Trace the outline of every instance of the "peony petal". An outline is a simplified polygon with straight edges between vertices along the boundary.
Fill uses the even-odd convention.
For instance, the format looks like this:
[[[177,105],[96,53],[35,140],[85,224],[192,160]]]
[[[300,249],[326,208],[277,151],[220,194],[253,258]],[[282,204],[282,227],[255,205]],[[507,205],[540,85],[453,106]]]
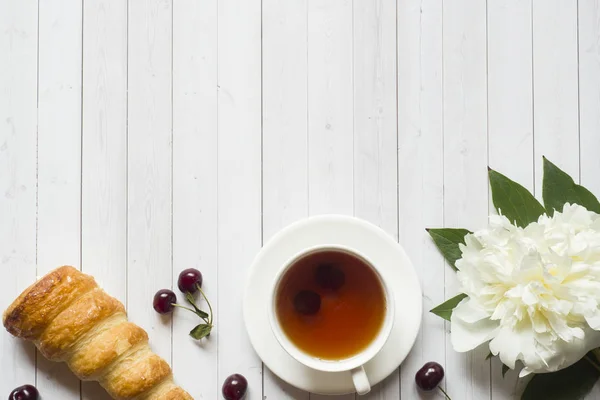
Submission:
[[[600,346],[600,332],[589,330],[585,332],[585,340],[574,339],[573,341],[567,342],[560,340],[556,341],[552,347],[529,359],[526,356],[524,362],[529,373],[544,373],[557,371],[568,367],[581,359],[589,351]],[[545,363],[541,364],[536,360],[544,359]]]
[[[460,319],[466,323],[475,323],[483,319],[489,319],[490,314],[480,307],[477,302],[469,298],[465,298],[457,305],[453,311],[452,315]]]
[[[493,313],[490,318],[490,319],[494,320],[498,320],[503,318],[507,313],[508,308],[515,308],[510,306],[512,306],[512,304],[508,301],[500,301],[495,308]]]
[[[513,369],[514,369],[517,360],[524,360],[530,356],[535,349],[535,334],[530,324],[521,322],[512,328],[506,327],[501,328],[496,336],[490,343],[490,351],[498,355],[503,363]]]
[[[535,282],[533,282],[525,287],[524,291],[523,291],[521,299],[524,304],[527,305],[533,305],[537,303],[538,303],[538,299],[537,292],[539,292],[538,288],[535,287]]]
[[[493,354],[498,355],[503,364],[514,370],[516,361],[520,355],[520,348],[515,341],[512,330],[501,328],[495,338],[491,340],[489,346],[490,350]]]
[[[536,312],[530,318],[533,328],[536,333],[542,333],[547,332],[549,327],[548,326],[546,320],[542,318],[541,314]]]
[[[597,331],[600,330],[600,311],[596,309],[595,312],[591,313],[590,314],[585,316],[585,319],[591,328]]]
[[[473,349],[494,337],[499,325],[499,321],[493,321],[488,318],[478,318],[484,315],[481,311],[477,311],[477,318],[469,315],[470,310],[475,309],[468,305],[471,302],[464,299],[454,310],[451,317],[451,340],[454,350],[458,352],[465,352]],[[467,317],[466,321],[461,317]]]
[[[519,373],[519,378],[523,378],[533,373],[534,372],[530,370],[526,367],[524,367]]]
[[[572,328],[568,326],[567,322],[556,314],[551,312],[543,312],[544,315],[550,324],[552,328],[561,339],[566,342],[570,342],[575,338],[582,338],[584,332],[579,328]]]

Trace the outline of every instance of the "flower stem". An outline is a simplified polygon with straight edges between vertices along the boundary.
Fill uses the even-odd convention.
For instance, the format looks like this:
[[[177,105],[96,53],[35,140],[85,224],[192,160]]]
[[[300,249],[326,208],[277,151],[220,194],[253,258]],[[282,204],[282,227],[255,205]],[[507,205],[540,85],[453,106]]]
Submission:
[[[200,285],[196,284],[197,287],[199,291],[204,298],[209,308],[210,318],[210,322],[207,322],[208,324],[212,326],[213,322],[213,312],[212,307],[207,297],[201,288]]]
[[[596,370],[600,372],[600,367],[592,358],[587,355],[584,356],[584,357]]]
[[[451,399],[444,389],[440,386],[438,386],[439,389],[444,395],[447,400],[451,400]]]

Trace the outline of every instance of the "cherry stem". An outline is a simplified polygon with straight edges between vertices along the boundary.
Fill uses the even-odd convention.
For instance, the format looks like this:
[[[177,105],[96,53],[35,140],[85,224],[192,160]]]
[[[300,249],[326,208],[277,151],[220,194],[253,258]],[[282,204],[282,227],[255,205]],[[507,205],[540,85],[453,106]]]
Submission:
[[[584,356],[584,357],[596,370],[600,371],[600,367],[596,362],[592,360],[592,358],[587,355]]]
[[[196,311],[192,309],[175,303],[171,303],[173,306],[181,308],[189,311],[197,315],[198,315]],[[202,317],[201,318],[207,323],[209,323],[208,320]]]
[[[180,305],[176,303],[171,303],[172,306],[178,307],[183,309],[188,310],[194,313],[196,313],[196,311],[184,306]]]
[[[207,323],[212,327],[213,319],[213,312],[212,307],[207,297],[203,291],[198,283],[196,283],[196,286],[201,294],[205,300],[209,308],[210,314],[210,322]]]
[[[447,400],[451,400],[451,399],[444,389],[440,386],[438,386],[438,389],[443,393]]]

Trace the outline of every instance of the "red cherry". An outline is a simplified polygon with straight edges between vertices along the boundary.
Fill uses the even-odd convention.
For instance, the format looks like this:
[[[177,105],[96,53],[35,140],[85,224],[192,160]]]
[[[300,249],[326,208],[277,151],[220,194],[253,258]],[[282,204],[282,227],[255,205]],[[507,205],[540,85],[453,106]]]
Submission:
[[[153,306],[154,310],[160,314],[166,314],[172,312],[175,306],[172,304],[176,304],[177,298],[174,292],[170,290],[166,289],[160,289],[155,295],[153,301]]]
[[[185,292],[194,293],[202,286],[203,278],[201,272],[194,268],[190,268],[182,271],[179,276],[178,283],[179,290],[185,293]]]
[[[444,369],[439,363],[435,362],[428,362],[420,369],[416,372],[415,379],[416,383],[419,388],[425,391],[429,391],[433,390],[437,387],[444,377]]]
[[[39,400],[39,392],[34,386],[30,385],[24,385],[14,389],[9,396],[9,400]]]
[[[248,383],[245,377],[240,374],[233,374],[226,379],[223,385],[222,390],[223,397],[227,400],[239,400],[243,399],[247,391]]]

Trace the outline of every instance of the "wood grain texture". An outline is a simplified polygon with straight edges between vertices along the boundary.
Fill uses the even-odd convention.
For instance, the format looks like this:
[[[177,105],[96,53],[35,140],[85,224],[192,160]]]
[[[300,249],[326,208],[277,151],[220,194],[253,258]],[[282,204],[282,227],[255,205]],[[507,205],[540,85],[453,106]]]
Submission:
[[[396,81],[396,59],[394,55],[396,47],[396,2],[392,0],[377,0],[370,2],[354,1],[353,46],[353,91],[354,173],[354,215],[378,225],[396,239],[398,234],[397,217],[397,154]]]
[[[262,235],[264,244],[278,231],[293,222],[308,216],[308,172],[307,81],[307,13],[308,1],[263,0],[262,14],[263,26],[262,57],[263,123],[263,189],[262,194],[263,198]],[[310,395],[282,381],[264,365],[263,388],[263,397],[267,400],[307,400]]]
[[[352,65],[353,61],[352,0],[317,0],[309,2],[308,9],[308,113],[309,141],[309,211],[310,215],[329,213],[352,215],[354,211],[353,166],[353,80]]]
[[[542,155],[546,157],[578,181],[579,177],[579,133],[577,43],[577,0],[551,0],[547,1],[533,0],[533,67],[534,107],[534,128],[535,144],[534,148],[535,166],[535,181],[536,197],[541,200],[542,164]]]
[[[396,75],[396,2],[392,0],[377,0],[367,2],[356,0],[353,3],[353,79],[354,185],[354,215],[378,225],[394,238],[398,238],[397,144]],[[398,398],[400,392],[399,372],[395,371],[380,384],[373,387],[365,399],[389,400]]]
[[[127,12],[127,4],[103,0],[95,2],[84,2],[83,15],[83,60],[82,183],[81,211],[82,215],[82,271],[96,277],[100,286],[125,304],[127,297]],[[82,383],[82,399],[111,399],[96,383]]]
[[[600,3],[592,0],[578,0],[578,65],[579,119],[580,183],[597,196],[600,196],[600,159],[597,155],[597,149],[600,149],[600,115],[598,111],[600,107]],[[596,385],[592,391],[585,399],[600,399],[600,386]]]
[[[308,134],[307,107],[308,103],[307,52],[307,13],[308,1],[291,2],[284,0],[264,0],[263,5],[263,152],[263,165],[268,166],[263,172],[263,241],[267,241],[282,228],[308,215]]]
[[[443,99],[444,121],[444,226],[476,229],[486,225],[488,210],[487,151],[486,34],[486,3],[475,0],[462,0],[454,2],[444,2],[443,13]],[[464,354],[454,352],[447,334],[446,369],[446,385],[453,398],[481,400],[490,398],[490,362],[484,359],[489,351],[483,348]],[[446,268],[445,283],[445,297],[450,298],[457,294],[458,287],[455,275]]]
[[[261,246],[262,231],[261,158],[261,5],[260,0],[220,0],[218,8],[218,132],[218,261],[219,307],[216,332],[218,339],[218,379],[219,385],[232,373],[241,373],[246,377],[250,388],[247,400],[262,399],[262,364],[253,351],[244,328],[241,303],[248,268]]]
[[[444,226],[444,168],[442,57],[442,3],[437,1],[404,0],[398,2],[398,159],[398,207],[399,241],[404,247],[412,261],[420,278],[423,292],[423,317],[421,330],[412,351],[401,367],[401,399],[417,399],[422,397],[414,382],[415,372],[426,362],[434,360],[444,363],[445,359],[446,346],[444,324],[443,320],[428,311],[444,301],[444,275],[454,273],[443,261],[443,259],[424,229]]]
[[[72,265],[79,268],[81,263],[81,206],[81,170],[82,60],[82,0],[68,0],[58,4],[47,2],[39,2],[38,115],[38,205],[37,274],[41,275],[61,265]],[[64,364],[55,365],[38,355],[38,388],[46,397],[67,400],[80,398],[80,384]]]
[[[217,141],[218,135],[217,100],[217,0],[207,1],[184,0],[173,3],[173,89],[173,282],[177,281],[179,273],[185,268],[196,268],[203,273],[203,289],[211,302],[214,312],[218,314],[217,206]],[[173,371],[178,383],[197,399],[216,399],[220,397],[220,384],[216,371],[218,335],[212,335],[209,339],[198,342],[189,337],[188,332],[202,320],[186,310],[176,310],[173,320]],[[207,310],[206,302],[200,301],[201,308]]]
[[[127,148],[128,178],[127,281],[128,285],[127,300],[129,318],[148,332],[152,350],[171,364],[172,358],[172,322],[170,316],[160,316],[151,307],[153,296],[160,288],[172,288],[172,104],[171,99],[172,59],[172,4],[170,0],[129,1],[128,10],[128,140]]]
[[[490,2],[487,13],[488,17],[488,76],[487,80],[488,88],[489,161],[490,167],[497,170],[533,191],[533,105],[532,40],[525,40],[532,37],[532,0],[511,0],[506,2]]]
[[[600,158],[595,154],[600,147],[600,94],[600,2],[591,0],[578,0],[578,29],[579,97],[580,161],[581,183],[598,196],[600,196],[600,182],[598,178],[600,170]]]
[[[518,182],[532,192],[534,188],[533,129],[532,41],[525,38],[532,38],[532,0],[511,0],[506,2],[489,2],[487,11],[488,31],[488,56],[487,60],[488,70],[488,150],[490,167]],[[492,360],[491,378],[493,399],[512,399],[517,397],[520,386],[517,372],[509,371],[504,378],[502,374],[502,364],[497,357]],[[496,213],[490,195],[489,200],[489,214]]]
[[[17,3],[0,2],[0,171],[0,240],[2,244],[0,259],[3,277],[0,281],[0,309],[9,304],[36,278],[36,199],[37,93],[37,50],[38,6],[36,0]],[[36,379],[35,356],[35,346],[22,343],[4,332],[0,337],[0,370],[2,374],[0,381],[0,393],[7,394],[14,388],[16,382],[35,384]]]

